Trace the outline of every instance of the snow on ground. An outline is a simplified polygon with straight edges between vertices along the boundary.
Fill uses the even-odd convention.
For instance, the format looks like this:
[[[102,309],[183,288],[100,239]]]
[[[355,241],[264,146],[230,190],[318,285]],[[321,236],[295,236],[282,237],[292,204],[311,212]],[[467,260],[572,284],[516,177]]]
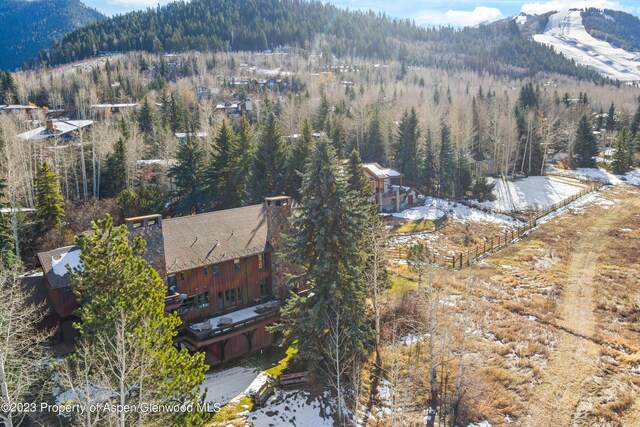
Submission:
[[[572,170],[559,169],[552,167],[548,170],[554,174],[585,180],[596,180],[606,184],[616,185],[625,182],[632,185],[640,186],[640,169],[633,170],[624,175],[615,175],[603,169],[597,168],[579,168]]]
[[[507,211],[540,210],[547,208],[572,196],[583,190],[585,185],[576,180],[551,176],[533,176],[513,181],[499,179],[495,181],[496,185],[494,191],[496,197],[496,201],[486,201],[478,204],[480,206],[501,211]]]
[[[79,267],[81,262],[80,257],[81,249],[77,249],[64,253],[63,253],[59,259],[52,257],[52,268],[54,273],[59,276],[63,276],[67,274],[68,271],[66,267],[67,263],[72,270]]]
[[[518,225],[521,223],[510,217],[503,215],[487,213],[461,204],[437,198],[427,197],[424,205],[408,209],[398,213],[393,214],[394,217],[409,220],[434,220],[443,217],[446,213],[455,221],[465,222],[469,221],[478,222],[489,222],[501,224]]]
[[[640,55],[617,48],[606,42],[596,39],[587,32],[582,22],[581,12],[576,10],[559,12],[551,16],[543,34],[539,34],[532,36],[536,42],[553,47],[555,51],[561,53],[566,57],[574,60],[579,64],[593,69],[604,75],[623,81],[640,81]]]
[[[325,395],[324,399],[320,398],[311,398],[308,392],[302,391],[290,391],[278,390],[267,402],[263,407],[247,414],[248,421],[252,422],[254,427],[284,426],[303,427],[330,427],[334,425],[331,410],[325,403],[329,394]]]
[[[208,374],[205,375],[205,379],[201,387],[203,389],[208,388],[207,394],[205,398],[205,402],[225,404],[229,402],[238,396],[245,394],[245,391],[251,388],[254,381],[262,375],[259,369],[248,367],[235,367],[229,369]]]

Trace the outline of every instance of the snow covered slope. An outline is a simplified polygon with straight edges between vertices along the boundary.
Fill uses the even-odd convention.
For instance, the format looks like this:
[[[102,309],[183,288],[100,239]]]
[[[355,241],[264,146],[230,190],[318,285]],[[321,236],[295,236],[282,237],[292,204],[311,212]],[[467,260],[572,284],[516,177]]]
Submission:
[[[582,22],[581,12],[576,10],[559,12],[552,15],[543,34],[537,34],[533,36],[535,41],[552,47],[558,52],[573,60],[577,63],[593,69],[606,76],[623,81],[640,81],[640,54],[630,52],[617,48],[606,42],[597,39],[588,34]]]

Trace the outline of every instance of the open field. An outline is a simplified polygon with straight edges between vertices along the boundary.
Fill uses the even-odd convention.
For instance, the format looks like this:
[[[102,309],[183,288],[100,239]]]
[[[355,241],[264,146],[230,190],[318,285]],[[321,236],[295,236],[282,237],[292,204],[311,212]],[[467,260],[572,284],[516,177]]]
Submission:
[[[640,388],[640,282],[640,189],[629,186],[618,186],[601,192],[586,204],[572,209],[542,225],[528,237],[462,271],[435,271],[434,278],[441,304],[450,314],[456,333],[449,333],[454,347],[459,344],[462,333],[460,321],[466,311],[468,317],[463,381],[468,416],[477,421],[488,420],[492,425],[551,426],[631,426],[640,425],[640,405],[638,395]],[[407,283],[416,278],[406,265],[395,264],[396,283],[413,292]],[[439,232],[445,236],[456,231],[445,228]]]

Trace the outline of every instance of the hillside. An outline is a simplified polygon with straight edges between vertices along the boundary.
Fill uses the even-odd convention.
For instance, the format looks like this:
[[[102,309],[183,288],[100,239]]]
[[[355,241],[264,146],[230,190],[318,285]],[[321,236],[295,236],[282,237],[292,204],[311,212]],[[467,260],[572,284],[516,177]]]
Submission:
[[[628,51],[636,51],[640,50],[640,19],[630,14],[624,12],[606,9],[602,10],[591,8],[582,12],[583,25],[588,33],[597,39],[605,41],[615,46]]]
[[[544,32],[533,36],[534,40],[542,44],[552,47],[558,52],[577,63],[588,67],[605,76],[623,81],[640,81],[640,54],[627,51],[595,37],[586,30],[581,11],[576,10],[558,12],[550,16]]]
[[[398,20],[370,12],[347,11],[316,1],[269,0],[243,1],[219,0],[194,0],[188,3],[178,2],[162,7],[130,13],[95,23],[66,35],[59,44],[54,43],[49,51],[40,53],[40,61],[54,65],[93,56],[97,50],[123,51],[142,50],[158,53],[162,52],[244,50],[259,51],[285,45],[307,48],[329,49],[338,57],[358,56],[378,60],[399,60],[409,64],[432,65],[448,70],[470,70],[514,77],[526,77],[541,72],[553,72],[572,76],[580,79],[599,80],[597,73],[577,66],[554,52],[531,41],[522,35],[515,23],[506,22],[459,30],[448,28],[422,28],[407,20]]]
[[[0,69],[14,69],[33,58],[56,38],[60,38],[65,33],[97,20],[103,19],[104,15],[93,9],[87,7],[79,0],[58,0],[54,1],[42,0],[2,0],[0,4],[0,55]]]

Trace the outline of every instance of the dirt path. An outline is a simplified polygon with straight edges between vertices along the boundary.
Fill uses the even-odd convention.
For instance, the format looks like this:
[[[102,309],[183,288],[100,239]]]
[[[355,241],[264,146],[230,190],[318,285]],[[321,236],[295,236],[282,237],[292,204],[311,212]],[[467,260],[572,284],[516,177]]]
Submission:
[[[582,410],[589,406],[589,397],[585,392],[585,386],[595,372],[599,354],[599,346],[590,341],[562,331],[558,336],[559,341],[551,356],[540,382],[534,386],[527,418],[523,425],[544,427],[553,426],[569,426],[580,425]],[[606,233],[610,230],[624,217],[625,207],[618,206],[614,209],[604,210],[602,215],[591,216],[584,225],[569,260],[567,281],[558,303],[559,315],[558,325],[584,337],[592,337],[596,330],[594,294],[595,286],[593,280],[599,254],[606,250]]]

